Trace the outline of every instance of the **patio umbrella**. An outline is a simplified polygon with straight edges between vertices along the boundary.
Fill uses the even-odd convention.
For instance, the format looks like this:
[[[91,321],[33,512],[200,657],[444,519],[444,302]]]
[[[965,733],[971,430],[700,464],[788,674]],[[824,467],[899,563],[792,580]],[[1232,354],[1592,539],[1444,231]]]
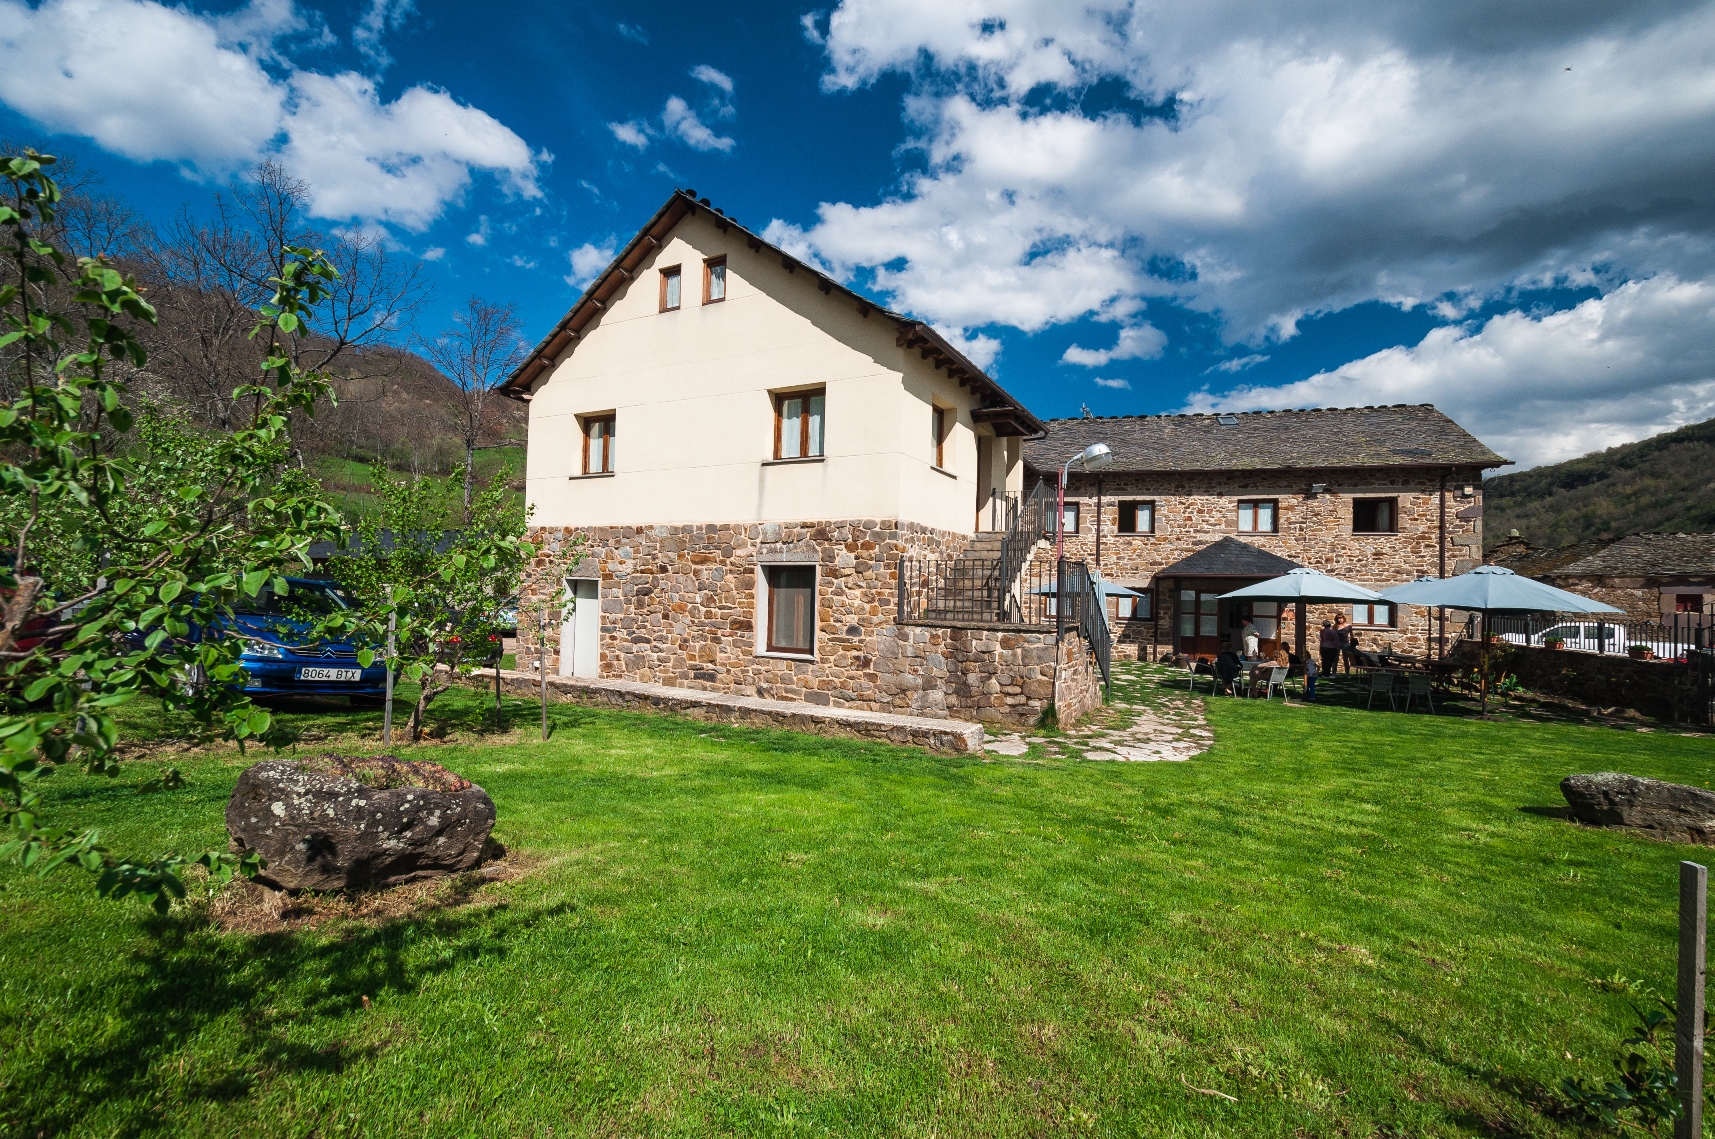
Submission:
[[[1222,595],[1222,600],[1230,599],[1295,602],[1296,649],[1301,660],[1306,652],[1306,617],[1305,608],[1307,604],[1337,604],[1349,602],[1374,602],[1383,600],[1383,595],[1307,567],[1299,567],[1283,575]]]
[[[1144,596],[1141,592],[1103,579],[1097,574],[1092,574],[1090,579],[1102,601],[1102,610],[1104,623],[1107,619],[1106,600],[1111,597],[1131,597],[1136,598]],[[1058,592],[1057,583],[1052,582],[1029,591],[1029,595],[1044,596],[1056,596]]]
[[[1452,578],[1438,579],[1421,579],[1383,590],[1381,597],[1396,603],[1459,609],[1483,614],[1481,698],[1482,712],[1486,714],[1487,682],[1487,619],[1492,614],[1564,613],[1569,614],[1619,614],[1622,610],[1517,574],[1507,567],[1484,565]]]

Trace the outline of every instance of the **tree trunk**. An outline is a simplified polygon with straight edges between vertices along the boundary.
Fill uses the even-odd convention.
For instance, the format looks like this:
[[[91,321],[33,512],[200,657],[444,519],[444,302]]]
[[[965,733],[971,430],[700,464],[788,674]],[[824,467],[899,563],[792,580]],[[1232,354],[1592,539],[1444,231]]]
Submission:
[[[464,475],[463,496],[464,511],[468,523],[472,500],[474,480],[474,441],[466,440],[466,459]]]

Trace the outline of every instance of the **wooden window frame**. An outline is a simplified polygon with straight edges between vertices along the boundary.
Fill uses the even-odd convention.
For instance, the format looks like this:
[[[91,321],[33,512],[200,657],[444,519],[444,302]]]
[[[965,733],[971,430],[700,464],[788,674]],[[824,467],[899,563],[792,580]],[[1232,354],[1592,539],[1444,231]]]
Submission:
[[[785,564],[765,565],[760,568],[764,576],[767,599],[765,607],[762,642],[765,652],[770,654],[812,659],[816,654],[817,622],[819,603],[819,567],[813,563],[799,564]],[[809,648],[776,645],[773,640],[778,589],[773,580],[776,571],[806,570],[811,576],[811,600],[809,626]]]
[[[774,429],[774,460],[787,462],[826,457],[826,387],[816,387],[773,393]],[[805,401],[805,411],[800,417],[800,453],[796,456],[788,457],[784,455],[782,434],[784,425],[783,406],[788,399],[800,399]],[[823,399],[823,429],[822,438],[823,452],[813,455],[809,454],[810,434],[810,417],[808,413],[808,401],[819,394]]]
[[[934,444],[934,466],[945,471],[945,446],[947,431],[947,409],[937,405],[931,405],[932,433]]]
[[[1365,496],[1352,499],[1352,534],[1399,534],[1399,500],[1397,496]],[[1360,504],[1384,503],[1390,503],[1389,512],[1392,525],[1388,528],[1358,529],[1358,511]]]
[[[1118,523],[1116,532],[1120,534],[1154,534],[1156,521],[1156,500],[1120,500],[1118,508]],[[1150,509],[1150,527],[1145,530],[1135,529],[1136,508],[1147,505]],[[1128,513],[1131,520],[1131,526],[1127,525]]]
[[[1275,534],[1280,533],[1280,508],[1278,499],[1247,499],[1237,501],[1235,508],[1235,522],[1239,527],[1236,533]],[[1272,524],[1267,530],[1253,528],[1257,506],[1269,506]],[[1243,529],[1239,520],[1242,516],[1242,508],[1248,505],[1252,507],[1253,529]]]
[[[711,304],[724,302],[727,295],[727,287],[730,283],[723,274],[723,291],[721,296],[717,298],[711,296],[713,271],[716,266],[726,268],[728,258],[724,255],[706,259],[703,264],[703,295],[702,302],[705,306]]]
[[[583,475],[612,474],[616,417],[614,413],[580,416],[583,441],[582,470]],[[590,454],[591,428],[597,424],[605,424],[609,427],[606,436],[606,445],[603,449],[604,467],[600,470],[592,470],[590,466]]]
[[[683,281],[682,266],[676,265],[660,269],[659,312],[679,311],[683,304]],[[669,278],[678,278],[680,283],[679,303],[670,307],[668,303],[668,284]]]
[[[1380,603],[1356,603],[1351,607],[1354,612],[1351,623],[1354,628],[1367,629],[1386,629],[1397,628],[1398,612],[1398,606],[1388,602]],[[1356,619],[1355,610],[1361,605],[1366,608],[1369,616],[1373,619],[1375,607],[1388,607],[1389,613],[1387,622],[1376,622],[1372,620],[1360,622]]]

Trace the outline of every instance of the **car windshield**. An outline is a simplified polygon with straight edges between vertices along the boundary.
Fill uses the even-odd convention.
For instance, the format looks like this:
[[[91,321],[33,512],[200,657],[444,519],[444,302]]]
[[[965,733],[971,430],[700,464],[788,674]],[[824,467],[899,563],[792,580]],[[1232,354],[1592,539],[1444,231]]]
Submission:
[[[290,592],[284,596],[276,594],[271,586],[265,587],[254,597],[241,597],[233,606],[233,613],[241,615],[282,617],[322,616],[350,608],[350,604],[338,587],[329,583],[309,581],[290,581]]]

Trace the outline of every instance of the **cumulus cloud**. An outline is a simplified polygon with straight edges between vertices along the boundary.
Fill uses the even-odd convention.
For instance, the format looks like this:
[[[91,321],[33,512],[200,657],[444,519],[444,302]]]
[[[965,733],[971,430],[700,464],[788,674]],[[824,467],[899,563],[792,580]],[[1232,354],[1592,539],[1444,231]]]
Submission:
[[[1267,361],[1271,358],[1269,354],[1251,354],[1223,361],[1205,370],[1205,374],[1216,372],[1228,374],[1235,374]]]
[[[586,243],[571,251],[568,256],[571,271],[563,278],[568,285],[581,290],[589,285],[614,258],[617,246],[614,238],[609,238],[600,245]]]
[[[15,0],[0,0],[0,100],[50,130],[92,137],[103,148],[138,161],[170,160],[199,177],[220,177],[272,155],[311,186],[316,215],[343,220],[388,221],[419,231],[463,197],[476,170],[498,173],[511,193],[537,197],[538,157],[516,134],[492,117],[432,87],[416,85],[391,102],[382,102],[371,79],[355,73],[327,75],[291,67],[281,46],[295,37],[316,44],[326,39],[326,29],[287,0],[257,0],[222,17],[212,17],[146,0],[49,0],[34,8]],[[371,47],[379,51],[380,31],[410,8],[408,2],[375,0],[360,21],[379,20]]]
[[[1248,386],[1223,394],[1200,394],[1186,406],[1192,411],[1231,411],[1286,407],[1433,403],[1479,435],[1492,448],[1525,467],[1562,460],[1715,416],[1715,279],[1687,280],[1667,274],[1628,283],[1568,309],[1548,313],[1508,312],[1478,324],[1434,328],[1416,345],[1391,348],[1296,382],[1273,386]]]
[[[877,203],[824,203],[802,241],[848,273],[866,270],[899,307],[962,329],[1007,325],[1029,331],[1093,316],[1121,322],[1157,298],[1214,317],[1227,342],[1252,346],[1251,356],[1296,333],[1300,320],[1370,302],[1427,307],[1450,321],[1517,290],[1556,284],[1596,285],[1605,291],[1665,273],[1690,281],[1715,277],[1715,85],[1704,47],[1715,40],[1715,5],[1680,0],[1518,5],[1501,10],[1469,0],[1432,5],[1296,0],[1260,6],[1232,0],[1180,5],[1161,0],[952,0],[927,7],[909,0],[845,0],[814,30],[824,43],[826,89],[853,90],[894,74],[911,80],[904,113],[917,159],[894,192]]]
[[[1069,346],[1063,354],[1061,362],[1091,367],[1100,367],[1114,360],[1159,358],[1167,341],[1166,335],[1147,321],[1141,324],[1121,328],[1115,347],[1102,350],[1086,349],[1076,345]]]
[[[1121,378],[1095,378],[1093,382],[1098,386],[1110,389],[1125,390],[1129,390],[1132,386],[1128,380]]]
[[[607,124],[609,130],[619,142],[640,150],[647,148],[651,140],[651,132],[648,124],[640,119],[624,122],[611,122]]]
[[[691,69],[689,74],[695,79],[720,89],[729,96],[733,94],[735,87],[734,82],[730,76],[710,65],[701,64]]]

